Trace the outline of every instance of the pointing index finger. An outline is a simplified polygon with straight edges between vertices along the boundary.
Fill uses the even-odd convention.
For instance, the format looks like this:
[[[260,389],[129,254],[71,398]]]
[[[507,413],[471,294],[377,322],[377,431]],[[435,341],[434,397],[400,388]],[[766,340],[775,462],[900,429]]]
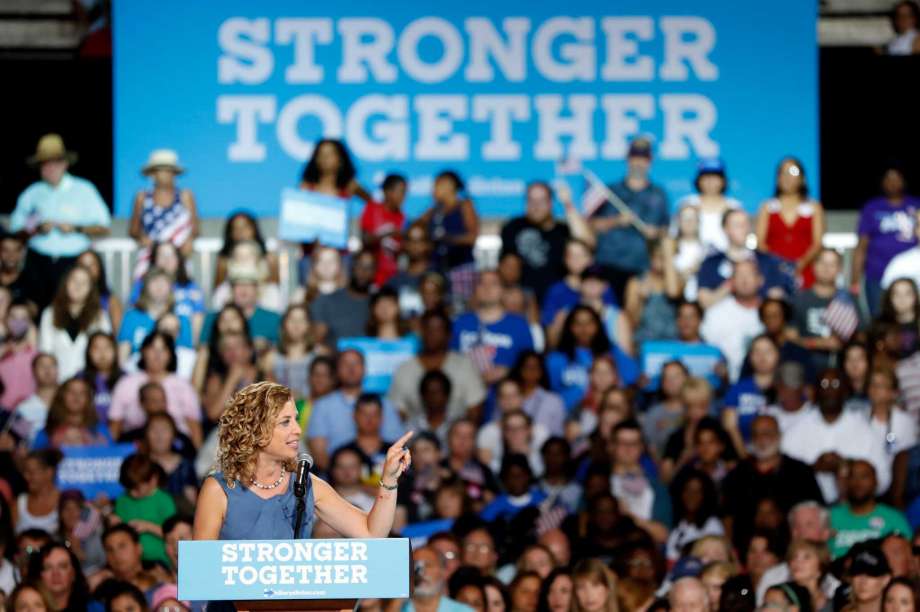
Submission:
[[[399,448],[403,448],[408,440],[414,435],[414,431],[409,431],[393,444],[393,447]]]

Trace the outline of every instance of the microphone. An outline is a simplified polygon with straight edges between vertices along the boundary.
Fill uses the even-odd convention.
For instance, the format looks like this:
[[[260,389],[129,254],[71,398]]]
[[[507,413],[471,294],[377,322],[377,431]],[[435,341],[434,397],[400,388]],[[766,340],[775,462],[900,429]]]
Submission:
[[[294,491],[295,496],[299,498],[303,498],[306,492],[309,477],[309,473],[314,463],[313,458],[310,454],[306,452],[298,453],[297,460],[297,466],[295,474]]]

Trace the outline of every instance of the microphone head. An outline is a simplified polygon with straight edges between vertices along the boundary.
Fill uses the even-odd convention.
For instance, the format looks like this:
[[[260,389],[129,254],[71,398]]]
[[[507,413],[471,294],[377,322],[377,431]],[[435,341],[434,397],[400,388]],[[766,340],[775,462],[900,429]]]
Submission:
[[[300,452],[297,457],[297,464],[305,463],[307,470],[311,469],[314,463],[312,455],[306,452]]]

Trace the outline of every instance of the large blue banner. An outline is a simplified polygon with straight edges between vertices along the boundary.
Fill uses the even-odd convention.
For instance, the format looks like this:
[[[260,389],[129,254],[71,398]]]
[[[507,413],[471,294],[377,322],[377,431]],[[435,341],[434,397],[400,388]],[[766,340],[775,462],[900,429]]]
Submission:
[[[568,154],[607,181],[621,177],[629,138],[640,133],[654,137],[656,159],[652,174],[675,199],[692,191],[696,162],[703,156],[720,156],[727,161],[731,193],[751,209],[772,192],[775,166],[783,155],[796,154],[810,172],[812,187],[817,187],[817,57],[815,0],[756,2],[643,0],[543,2],[470,0],[456,4],[360,1],[319,3],[290,0],[200,2],[164,1],[114,3],[116,212],[128,215],[133,193],[145,185],[139,171],[151,148],[168,147],[178,150],[188,173],[181,183],[197,192],[201,215],[222,216],[235,207],[247,207],[266,217],[278,215],[280,189],[297,186],[303,165],[320,136],[344,138],[354,156],[361,183],[372,191],[389,171],[402,171],[410,180],[409,216],[429,206],[433,175],[452,167],[466,178],[468,191],[483,216],[519,214],[526,181],[552,178],[555,163]]]

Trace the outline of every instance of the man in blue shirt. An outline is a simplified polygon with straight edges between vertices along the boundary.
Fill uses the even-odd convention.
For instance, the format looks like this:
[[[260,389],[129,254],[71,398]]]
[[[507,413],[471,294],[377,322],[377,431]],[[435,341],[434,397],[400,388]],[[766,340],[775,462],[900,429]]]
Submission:
[[[502,286],[499,275],[494,271],[485,271],[480,274],[475,291],[476,310],[462,315],[454,322],[451,349],[468,354],[479,369],[486,384],[491,385],[506,377],[521,351],[533,348],[533,341],[528,322],[521,316],[506,312],[501,304]]]
[[[340,447],[345,445],[356,438],[357,432],[354,416],[355,403],[363,391],[362,386],[365,370],[364,357],[357,350],[347,350],[340,353],[337,360],[337,374],[339,385],[337,390],[316,400],[313,406],[307,430],[307,442],[318,470],[323,471],[328,468],[329,457]],[[382,422],[380,434],[383,440],[398,440],[405,432],[404,426],[396,410],[388,400],[382,398]]]
[[[650,181],[649,174],[652,158],[651,142],[641,136],[631,142],[627,157],[627,175],[623,180],[609,187],[629,209],[629,213],[623,214],[608,201],[603,203],[590,219],[590,224],[596,235],[597,248],[595,260],[606,269],[619,304],[623,302],[623,292],[629,277],[648,270],[649,262],[646,241],[665,235],[669,222],[669,206],[667,196],[663,189]],[[642,232],[633,223],[637,219],[645,223],[645,228]]]
[[[439,552],[430,546],[426,546],[412,551],[413,568],[414,566],[412,597],[404,602],[400,608],[400,612],[473,612],[473,608],[451,599],[446,595],[447,587],[447,575],[445,559]]]
[[[78,255],[90,247],[92,238],[107,235],[111,224],[111,215],[99,192],[89,181],[68,174],[69,165],[76,161],[76,155],[65,148],[62,138],[56,134],[47,134],[40,139],[35,154],[27,160],[30,166],[39,167],[41,180],[29,186],[19,197],[10,219],[10,231],[22,232],[29,237],[25,269],[30,278],[33,295],[29,296],[41,310],[49,303],[63,275],[74,263]]]
[[[278,342],[278,333],[281,317],[277,312],[259,307],[259,284],[261,276],[258,270],[254,266],[242,265],[231,265],[228,274],[228,279],[231,285],[231,302],[239,308],[247,320],[250,334],[258,351],[263,351]],[[218,312],[209,312],[205,319],[200,334],[199,344],[205,347],[209,343],[213,326],[217,316]]]

